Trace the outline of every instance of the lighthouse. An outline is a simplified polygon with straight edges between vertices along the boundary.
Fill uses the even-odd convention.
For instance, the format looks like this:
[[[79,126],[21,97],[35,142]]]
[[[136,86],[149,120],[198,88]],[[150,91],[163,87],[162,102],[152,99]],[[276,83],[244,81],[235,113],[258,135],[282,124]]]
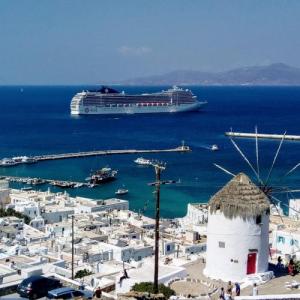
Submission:
[[[203,273],[208,277],[225,281],[241,281],[248,275],[258,273],[266,272],[268,268],[269,242],[269,224],[270,202],[266,195],[244,174],[239,173],[211,198],[208,204],[209,210],[208,214],[207,237],[207,249],[206,266]]]

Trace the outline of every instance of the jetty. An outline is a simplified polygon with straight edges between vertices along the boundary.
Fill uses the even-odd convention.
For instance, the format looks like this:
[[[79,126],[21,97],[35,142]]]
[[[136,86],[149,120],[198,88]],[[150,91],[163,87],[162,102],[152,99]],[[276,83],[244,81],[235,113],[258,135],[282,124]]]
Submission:
[[[272,134],[254,133],[250,133],[236,132],[228,131],[230,132],[225,132],[225,135],[231,137],[246,138],[250,138],[269,139],[273,139],[280,140],[284,138],[284,140],[300,141],[300,136],[298,135],[292,135],[276,134]]]
[[[73,188],[90,187],[94,187],[89,184],[90,183],[71,181],[62,180],[46,179],[29,177],[9,176],[1,176],[1,179],[5,179],[11,182],[14,182],[26,184],[32,186],[36,186],[45,184],[49,184],[55,186],[63,188]]]
[[[181,146],[175,148],[167,149],[150,149],[152,150],[146,149],[142,150],[134,149],[109,150],[98,150],[81,152],[77,152],[57,154],[49,154],[29,157],[30,159],[30,163],[35,163],[39,161],[55,160],[64,159],[68,159],[86,157],[96,156],[111,155],[137,154],[152,153],[162,153],[167,152],[165,153],[176,152],[187,152],[191,151],[190,147],[185,145],[184,146],[184,141]],[[27,163],[22,161],[18,162],[14,161],[14,157],[9,159],[5,159],[7,163],[3,163],[4,159],[0,162],[0,166],[12,166],[24,163]],[[7,161],[11,162],[8,165]]]
[[[131,154],[152,153],[174,152],[186,152],[191,151],[190,147],[186,146],[183,146],[185,145],[170,149],[165,149],[143,150],[132,149],[114,150],[99,150],[93,151],[79,152],[60,154],[54,154],[38,156],[34,156],[33,158],[38,161],[52,160],[63,159],[75,158],[84,157],[96,156],[107,155],[112,155]]]

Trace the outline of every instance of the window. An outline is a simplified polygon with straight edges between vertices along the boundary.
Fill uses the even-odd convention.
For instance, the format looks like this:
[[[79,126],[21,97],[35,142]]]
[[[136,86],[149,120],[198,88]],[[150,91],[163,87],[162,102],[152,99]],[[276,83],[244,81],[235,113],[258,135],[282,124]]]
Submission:
[[[284,244],[285,242],[285,238],[281,236],[278,236],[277,241],[278,239],[278,243],[280,243]]]
[[[225,248],[225,242],[223,242],[219,241],[219,247],[221,248]]]
[[[170,247],[171,249],[170,245],[167,245],[166,250],[169,251],[171,250]]]
[[[257,216],[256,217],[256,224],[258,225],[262,223],[262,217],[263,216],[259,215]]]
[[[294,244],[294,240],[292,238],[290,241],[290,245],[293,246]]]

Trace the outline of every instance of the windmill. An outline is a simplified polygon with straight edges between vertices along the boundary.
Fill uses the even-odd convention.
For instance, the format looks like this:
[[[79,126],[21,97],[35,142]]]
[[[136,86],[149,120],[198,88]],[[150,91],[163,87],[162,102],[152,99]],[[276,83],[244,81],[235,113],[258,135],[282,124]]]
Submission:
[[[295,189],[293,190],[287,187],[278,185],[279,186],[274,186],[270,184],[270,179],[276,163],[286,135],[285,131],[280,141],[272,161],[272,163],[265,179],[262,178],[261,173],[259,161],[259,155],[258,134],[257,127],[255,127],[255,135],[256,133],[255,142],[255,149],[256,159],[255,166],[252,164],[240,147],[234,139],[230,136],[230,140],[234,147],[241,156],[246,163],[250,168],[254,174],[256,183],[257,185],[275,207],[279,215],[281,215],[278,210],[278,204],[279,204],[295,211],[300,214],[300,211],[296,210],[276,197],[274,194],[280,194],[284,193],[292,195],[292,193],[300,192],[300,190]],[[300,167],[300,163],[297,163],[279,179],[279,184],[281,184],[285,178],[291,174],[299,167]],[[231,176],[235,176],[235,174],[230,171],[219,164],[215,163],[214,162],[214,166]]]
[[[291,189],[288,187],[282,185],[283,181],[290,175],[300,167],[300,162],[299,162],[287,171],[284,175],[280,177],[277,186],[271,184],[271,177],[284,141],[285,139],[286,133],[285,131],[281,139],[277,148],[270,167],[267,173],[266,178],[262,178],[261,173],[259,154],[258,135],[257,127],[255,127],[255,157],[256,159],[255,164],[251,163],[250,161],[235,140],[230,136],[230,140],[234,147],[252,171],[254,175],[256,184],[260,189],[268,198],[270,202],[275,208],[280,219],[283,225],[285,223],[279,208],[283,206],[295,212],[300,215],[300,211],[290,206],[283,201],[279,199],[280,197],[278,195],[286,194],[287,198],[291,197],[294,198],[293,193],[299,193],[300,191],[299,189]],[[214,163],[214,166],[232,177],[236,175],[230,171],[222,166],[218,164]],[[291,230],[290,233],[292,235]]]

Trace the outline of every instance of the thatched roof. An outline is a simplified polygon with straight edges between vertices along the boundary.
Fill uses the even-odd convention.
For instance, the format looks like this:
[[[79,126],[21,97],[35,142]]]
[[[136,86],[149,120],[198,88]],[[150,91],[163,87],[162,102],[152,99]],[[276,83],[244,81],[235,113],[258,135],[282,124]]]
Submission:
[[[213,213],[219,210],[224,213],[225,217],[232,219],[239,216],[245,219],[258,216],[263,214],[264,212],[269,213],[270,205],[269,199],[267,197],[257,186],[252,183],[248,176],[242,173],[239,173],[210,199],[209,204],[210,212]]]

